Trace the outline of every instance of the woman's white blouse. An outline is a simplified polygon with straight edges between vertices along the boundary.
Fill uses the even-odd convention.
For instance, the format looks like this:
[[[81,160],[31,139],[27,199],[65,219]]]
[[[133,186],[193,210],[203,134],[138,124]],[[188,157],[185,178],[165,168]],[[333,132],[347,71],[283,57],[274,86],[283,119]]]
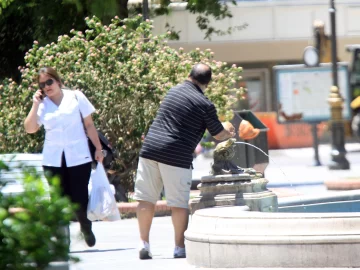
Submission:
[[[61,167],[62,154],[64,151],[67,167],[75,166],[90,162],[92,161],[88,145],[88,141],[85,132],[81,117],[85,118],[95,111],[94,107],[89,101],[83,93],[77,90],[72,90],[62,89],[64,95],[60,105],[58,106],[51,101],[48,97],[45,97],[43,101],[40,105],[37,113],[39,126],[44,125],[45,131],[45,140],[43,150],[43,166]]]

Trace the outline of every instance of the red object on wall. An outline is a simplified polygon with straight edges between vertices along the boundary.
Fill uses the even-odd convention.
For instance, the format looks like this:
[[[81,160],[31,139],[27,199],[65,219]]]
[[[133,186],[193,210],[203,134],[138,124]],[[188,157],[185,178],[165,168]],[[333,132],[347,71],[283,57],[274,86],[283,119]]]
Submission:
[[[269,149],[297,148],[306,147],[311,147],[313,144],[313,139],[311,131],[311,125],[304,123],[280,124],[277,121],[277,116],[276,112],[256,112],[254,113],[263,124],[269,128],[268,133],[268,145]],[[327,129],[326,123],[320,123],[318,126],[318,137],[321,137]]]

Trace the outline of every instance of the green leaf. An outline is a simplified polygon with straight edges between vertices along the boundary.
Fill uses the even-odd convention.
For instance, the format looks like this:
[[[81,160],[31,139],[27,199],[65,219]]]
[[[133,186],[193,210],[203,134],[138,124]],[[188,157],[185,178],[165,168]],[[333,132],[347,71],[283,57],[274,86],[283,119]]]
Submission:
[[[0,221],[4,220],[8,215],[8,213],[6,209],[4,208],[0,208]]]

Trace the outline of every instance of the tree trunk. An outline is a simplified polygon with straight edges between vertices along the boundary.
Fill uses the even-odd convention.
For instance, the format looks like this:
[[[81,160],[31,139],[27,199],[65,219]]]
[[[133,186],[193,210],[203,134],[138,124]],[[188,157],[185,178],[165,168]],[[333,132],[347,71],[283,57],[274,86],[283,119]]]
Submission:
[[[149,18],[149,7],[148,0],[143,0],[143,16],[144,20],[150,19]]]
[[[118,0],[118,10],[119,15],[118,15],[120,19],[123,19],[128,18],[128,0]]]

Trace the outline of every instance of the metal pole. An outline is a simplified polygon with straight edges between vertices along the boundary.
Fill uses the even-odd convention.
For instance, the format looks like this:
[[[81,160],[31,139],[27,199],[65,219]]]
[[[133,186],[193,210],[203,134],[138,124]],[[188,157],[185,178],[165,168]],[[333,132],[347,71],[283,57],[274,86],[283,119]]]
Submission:
[[[319,123],[311,123],[313,139],[314,157],[314,166],[321,166],[321,163],[319,157],[319,153],[318,149],[319,143],[317,132],[317,124]]]
[[[338,86],[337,52],[336,31],[336,12],[334,0],[330,0],[330,8],[329,8],[331,27],[331,45],[332,67],[333,85],[331,89],[328,101],[330,105],[331,115],[331,119],[330,123],[331,127],[331,142],[332,146],[331,155],[331,161],[328,167],[332,170],[345,170],[350,169],[350,164],[346,158],[345,141],[345,135],[343,119],[342,115],[343,103],[343,99],[340,93]]]
[[[334,0],[330,0],[330,7],[329,12],[330,12],[331,32],[331,54],[332,64],[333,82],[333,86],[337,86],[338,88],[338,78],[337,59],[337,42],[336,37],[337,39],[336,32],[336,13]]]
[[[143,0],[143,17],[144,21],[148,19],[149,19],[149,7],[148,0]]]

